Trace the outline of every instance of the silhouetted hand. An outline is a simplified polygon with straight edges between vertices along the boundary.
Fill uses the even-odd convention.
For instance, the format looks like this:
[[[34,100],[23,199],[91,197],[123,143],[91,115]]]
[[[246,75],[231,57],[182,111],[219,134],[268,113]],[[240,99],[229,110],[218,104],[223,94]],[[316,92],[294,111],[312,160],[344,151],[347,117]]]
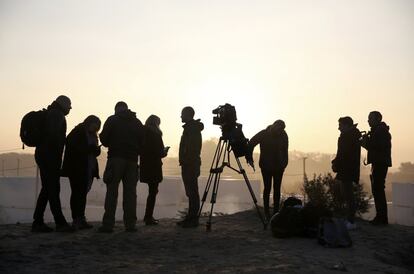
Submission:
[[[95,155],[96,156],[98,156],[100,154],[101,150],[101,146],[93,145],[89,145],[88,148],[88,153],[91,153]]]
[[[255,172],[255,168],[253,159],[247,159],[247,164],[251,166]]]

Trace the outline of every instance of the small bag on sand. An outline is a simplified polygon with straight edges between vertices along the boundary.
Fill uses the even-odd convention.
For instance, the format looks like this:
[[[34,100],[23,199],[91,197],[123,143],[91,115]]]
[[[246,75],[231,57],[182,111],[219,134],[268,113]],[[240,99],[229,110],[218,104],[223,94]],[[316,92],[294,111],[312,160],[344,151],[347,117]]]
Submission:
[[[347,229],[346,224],[346,220],[339,218],[321,218],[319,229],[318,238],[318,243],[326,247],[348,247],[352,246],[352,241]]]
[[[304,227],[302,211],[302,206],[287,206],[289,207],[284,207],[277,213],[271,218],[270,223],[273,236],[277,238],[285,238],[297,236],[303,236]]]

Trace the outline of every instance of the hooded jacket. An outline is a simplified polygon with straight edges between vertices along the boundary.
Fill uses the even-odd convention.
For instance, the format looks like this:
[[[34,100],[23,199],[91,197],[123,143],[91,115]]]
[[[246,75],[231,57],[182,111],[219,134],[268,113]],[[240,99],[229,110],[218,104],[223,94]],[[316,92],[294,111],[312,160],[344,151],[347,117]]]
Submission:
[[[192,120],[183,125],[184,130],[181,138],[179,150],[179,160],[180,166],[201,166],[201,160],[200,156],[202,145],[202,137],[201,132],[204,128],[203,122],[202,124],[199,119],[197,120]]]
[[[138,162],[138,156],[141,152],[143,137],[143,126],[140,120],[136,117],[136,113],[129,110],[111,115],[106,121],[100,135],[100,139],[103,146],[108,147],[108,158],[118,157]]]
[[[392,166],[391,149],[391,141],[392,137],[389,131],[389,127],[386,123],[382,122],[376,126],[371,128],[370,136],[367,141],[365,147],[368,152],[367,161],[368,159],[368,164],[379,165],[384,165],[390,167]]]
[[[36,161],[41,164],[53,165],[55,168],[60,169],[62,161],[62,156],[65,144],[67,126],[64,111],[60,105],[55,101],[47,107],[47,110],[44,125],[43,137],[39,145],[36,147],[35,154]]]
[[[348,130],[340,134],[338,141],[337,153],[335,158],[332,162],[332,170],[337,173],[336,179],[343,181],[350,181],[358,183],[360,176],[360,158],[361,152],[360,141],[361,134],[355,125]]]
[[[259,165],[262,170],[269,172],[283,171],[286,167],[288,163],[288,136],[285,130],[281,130],[277,132],[273,131],[270,126],[266,129],[261,131],[251,138],[248,145],[250,153],[252,153],[256,145],[260,143],[260,154]]]
[[[96,145],[90,145],[88,142],[88,134],[85,126],[82,122],[72,130],[67,137],[66,142],[66,146],[61,175],[65,177],[74,177],[83,179],[88,181],[88,172],[90,168],[93,172],[92,176],[95,178],[99,178],[99,169],[98,162],[96,157],[100,155],[101,151],[99,146],[97,145],[98,141],[96,136]],[[94,158],[93,166],[88,166],[90,165],[88,159],[91,154]]]

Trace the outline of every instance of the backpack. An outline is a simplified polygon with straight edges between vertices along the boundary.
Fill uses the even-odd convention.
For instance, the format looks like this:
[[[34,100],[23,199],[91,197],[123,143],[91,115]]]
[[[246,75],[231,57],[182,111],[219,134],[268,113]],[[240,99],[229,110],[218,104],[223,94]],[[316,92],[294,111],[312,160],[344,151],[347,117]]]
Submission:
[[[346,220],[339,218],[321,218],[318,235],[318,243],[326,247],[348,247],[352,246],[352,241],[348,232],[346,225]]]
[[[283,207],[302,206],[302,201],[299,199],[293,196],[290,197],[288,197],[283,203]]]
[[[22,118],[20,130],[20,137],[23,143],[23,149],[25,145],[29,147],[35,147],[39,145],[43,137],[44,125],[46,117],[47,112],[46,108],[38,111],[32,111],[28,113]]]
[[[304,231],[304,223],[302,211],[302,206],[287,206],[289,207],[284,207],[277,213],[271,218],[270,223],[273,236],[277,238],[286,238],[296,236],[302,236]]]
[[[303,215],[305,228],[304,229],[304,236],[310,238],[317,238],[318,236],[320,222],[321,218],[328,217],[332,217],[332,212],[324,207],[316,206],[309,202],[303,207],[302,213]]]

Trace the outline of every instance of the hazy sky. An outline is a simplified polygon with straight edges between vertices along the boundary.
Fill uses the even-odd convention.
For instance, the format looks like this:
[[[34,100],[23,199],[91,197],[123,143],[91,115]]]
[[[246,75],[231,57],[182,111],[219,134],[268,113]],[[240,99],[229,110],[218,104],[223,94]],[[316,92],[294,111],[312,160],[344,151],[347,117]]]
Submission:
[[[2,119],[0,126],[0,151],[21,146],[18,136],[20,120],[26,112],[46,107],[57,95],[66,94],[72,99],[73,109],[68,118],[68,130],[91,114],[96,114],[104,120],[113,113],[114,104],[119,100],[125,100],[143,122],[152,113],[161,116],[165,143],[172,146],[172,152],[176,154],[181,132],[180,112],[183,106],[192,105],[205,125],[204,138],[220,136],[219,127],[212,125],[211,109],[228,102],[236,106],[239,120],[244,126],[245,135],[249,137],[277,119],[285,119],[290,140],[290,150],[335,153],[338,134],[337,121],[340,116],[349,115],[358,123],[361,130],[368,130],[367,115],[372,109],[381,111],[393,134],[393,155],[395,167],[402,161],[414,161],[414,130],[412,120],[414,116],[414,1],[407,0],[279,1],[193,1],[84,1],[40,1],[0,0],[0,112]]]

